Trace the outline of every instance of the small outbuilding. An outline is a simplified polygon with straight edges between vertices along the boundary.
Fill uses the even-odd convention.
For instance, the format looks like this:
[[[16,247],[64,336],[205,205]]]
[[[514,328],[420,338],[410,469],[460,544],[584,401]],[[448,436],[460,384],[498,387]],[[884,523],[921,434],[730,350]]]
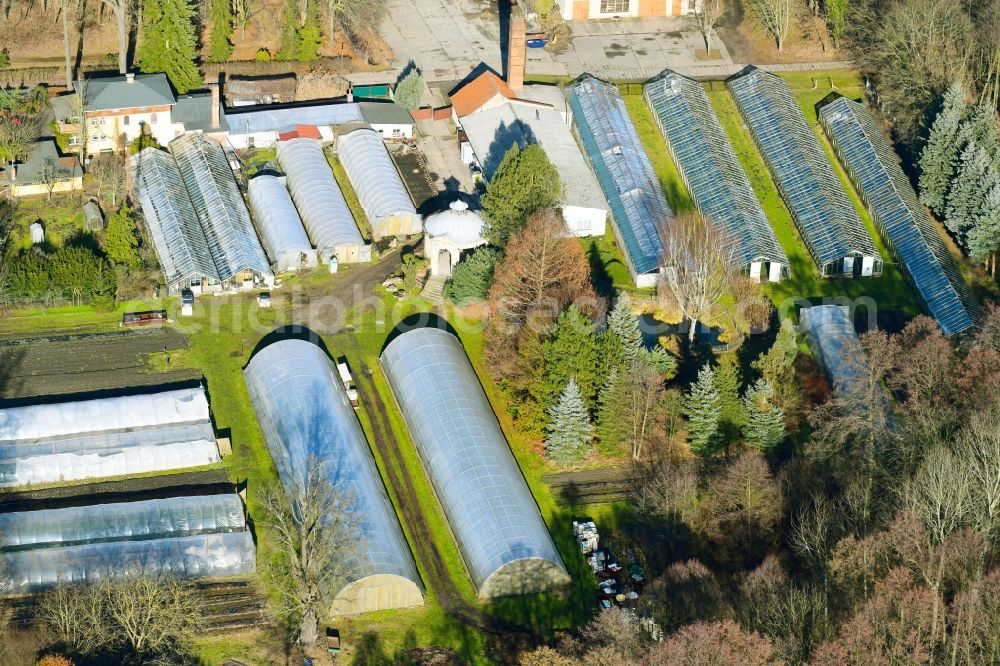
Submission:
[[[36,245],[44,243],[45,238],[44,226],[41,221],[37,221],[28,226],[32,244]]]
[[[460,200],[451,203],[449,209],[429,216],[425,223],[424,253],[429,262],[431,276],[449,277],[454,267],[461,259],[463,253],[486,244],[486,240],[483,236],[484,220],[478,213],[470,210],[468,204]]]
[[[93,199],[89,199],[83,206],[83,210],[86,224],[88,229],[95,231],[104,230],[106,226],[104,215],[99,203]]]

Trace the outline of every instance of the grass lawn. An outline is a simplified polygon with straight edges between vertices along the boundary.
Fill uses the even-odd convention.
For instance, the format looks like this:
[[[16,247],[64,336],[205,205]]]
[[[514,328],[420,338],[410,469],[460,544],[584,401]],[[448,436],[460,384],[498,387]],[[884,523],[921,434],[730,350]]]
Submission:
[[[26,249],[32,246],[29,230],[29,226],[36,221],[41,220],[44,226],[46,243],[53,246],[58,246],[78,232],[87,231],[82,210],[81,193],[72,193],[54,194],[50,200],[43,195],[23,198],[19,199],[14,219],[13,236],[11,240],[12,249]]]
[[[329,149],[325,153],[336,180],[354,217],[362,236],[366,242],[371,242],[372,238],[371,226],[361,205],[354,189],[340,161]]]

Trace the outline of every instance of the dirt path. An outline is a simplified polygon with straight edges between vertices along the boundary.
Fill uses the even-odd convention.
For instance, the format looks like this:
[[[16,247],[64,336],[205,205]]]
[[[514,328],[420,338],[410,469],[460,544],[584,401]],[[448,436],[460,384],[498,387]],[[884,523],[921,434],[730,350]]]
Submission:
[[[396,492],[403,518],[412,535],[416,557],[422,564],[427,577],[426,585],[433,590],[445,612],[463,623],[487,634],[509,636],[513,634],[532,635],[530,629],[490,616],[464,598],[444,564],[414,489],[404,472],[406,466],[386,417],[386,407],[374,385],[370,368],[360,360],[356,341],[350,336],[351,349],[345,350],[353,367],[359,368],[355,378],[360,400],[370,418],[374,437],[373,444],[383,461],[388,483]]]

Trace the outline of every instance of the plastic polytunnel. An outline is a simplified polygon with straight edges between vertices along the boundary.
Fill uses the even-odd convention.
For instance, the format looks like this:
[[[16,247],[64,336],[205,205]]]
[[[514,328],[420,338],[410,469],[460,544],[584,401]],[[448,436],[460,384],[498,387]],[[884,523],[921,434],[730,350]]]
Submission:
[[[230,577],[250,575],[255,569],[255,549],[251,533],[242,531],[175,537],[143,541],[113,541],[61,547],[48,547],[2,553],[2,559],[14,593],[37,592],[61,583],[80,583],[133,574],[171,575],[183,578]]]
[[[5,487],[177,469],[214,463],[220,460],[204,390],[200,387],[138,395],[15,407],[0,410],[0,487]]]
[[[382,352],[381,363],[432,484],[441,503],[481,599],[551,590],[569,584],[570,578],[460,341],[448,332],[432,327],[401,333]]]
[[[365,126],[338,137],[337,144],[338,155],[371,225],[373,236],[376,240],[388,236],[410,235],[420,233],[421,221],[408,192],[378,132]]]
[[[859,370],[851,360],[849,355],[857,348],[858,338],[848,306],[830,305],[823,305],[800,309],[800,323],[811,349],[830,380],[833,387],[842,391],[850,389],[851,385],[859,376]]]
[[[317,345],[304,340],[282,340],[257,351],[243,372],[256,413],[283,486],[290,493],[303,486],[308,464],[321,464],[334,489],[350,498],[360,534],[360,542],[347,557],[345,577],[335,583],[331,615],[337,615],[423,605],[423,591],[413,558],[345,388],[331,361]]]
[[[238,576],[252,573],[255,566],[255,546],[247,529],[241,498],[233,494],[165,498],[132,502],[123,502],[0,514],[0,551],[15,593],[37,591],[58,583],[85,582],[132,573],[167,574],[183,577]]]
[[[370,246],[366,246],[342,192],[334,177],[319,140],[307,138],[296,138],[278,143],[277,155],[280,164],[286,175],[286,184],[306,229],[323,262],[327,262],[335,255],[340,263],[354,263],[370,259]]]
[[[272,261],[275,270],[279,272],[318,266],[317,251],[312,248],[287,189],[280,179],[272,175],[258,175],[250,180],[247,187],[249,201],[266,249]]]

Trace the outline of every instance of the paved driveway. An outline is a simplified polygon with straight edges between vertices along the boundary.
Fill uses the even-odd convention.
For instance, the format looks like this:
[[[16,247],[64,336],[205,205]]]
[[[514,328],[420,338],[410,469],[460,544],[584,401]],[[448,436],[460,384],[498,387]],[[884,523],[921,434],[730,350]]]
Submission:
[[[571,37],[569,42],[552,51],[541,49],[528,49],[527,73],[576,76],[588,72],[600,77],[618,79],[651,77],[667,67],[695,70],[714,65],[732,65],[722,40],[715,40],[714,47],[721,49],[721,58],[709,61],[698,60],[695,54],[703,48],[702,38],[685,18],[654,18],[648,19],[570,21]],[[396,53],[392,72],[355,77],[362,83],[365,78],[384,80],[398,74],[411,61],[415,62],[427,82],[456,82],[465,78],[473,69],[484,64],[502,73],[503,67],[500,45],[500,23],[495,0],[388,0],[388,11],[379,31]]]

